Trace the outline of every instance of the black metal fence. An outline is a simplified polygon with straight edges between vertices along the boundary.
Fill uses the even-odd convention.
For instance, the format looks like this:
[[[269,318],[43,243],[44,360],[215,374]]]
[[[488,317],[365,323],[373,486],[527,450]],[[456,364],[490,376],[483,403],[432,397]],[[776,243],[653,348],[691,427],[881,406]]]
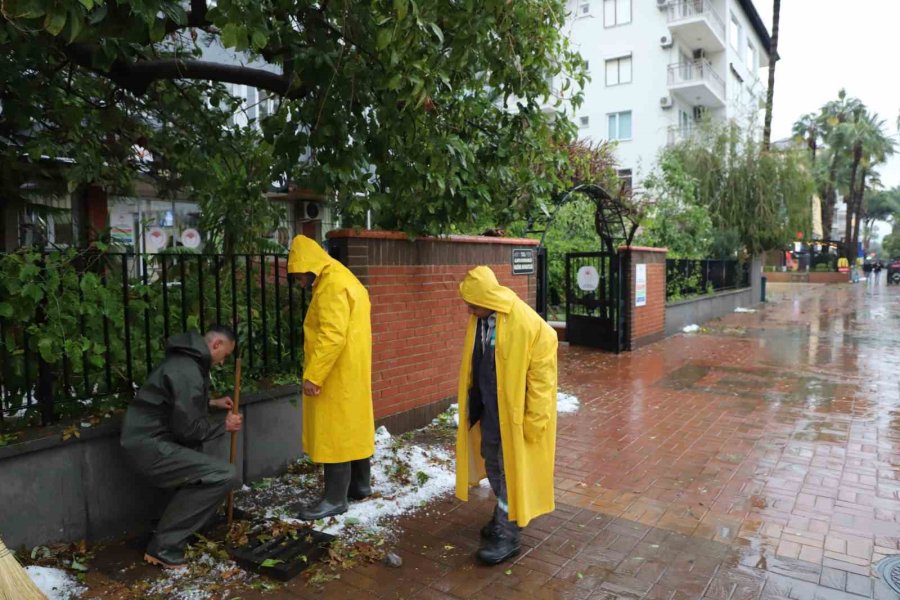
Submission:
[[[715,292],[750,287],[750,264],[732,260],[725,260],[705,259],[701,260],[687,259],[666,259],[666,300],[672,302],[700,295],[711,294]]]
[[[14,419],[17,423],[44,424],[94,408],[127,400],[165,354],[165,340],[174,334],[190,330],[202,331],[216,323],[231,326],[237,334],[247,380],[289,381],[299,376],[302,356],[302,322],[306,306],[305,291],[286,273],[286,255],[262,254],[221,255],[175,254],[138,255],[89,250],[54,252],[22,252],[0,256],[0,423]],[[222,390],[230,389],[231,364],[214,375],[214,386]]]

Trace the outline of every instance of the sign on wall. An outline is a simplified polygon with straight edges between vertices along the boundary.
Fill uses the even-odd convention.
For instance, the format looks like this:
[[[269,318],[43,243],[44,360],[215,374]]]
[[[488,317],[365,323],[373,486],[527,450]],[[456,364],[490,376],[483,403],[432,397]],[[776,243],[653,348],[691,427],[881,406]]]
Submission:
[[[529,275],[535,273],[535,253],[533,249],[512,249],[512,269],[513,275]]]
[[[110,236],[113,243],[125,245],[130,245],[134,243],[134,214],[126,207],[119,207],[117,206],[112,208],[110,215]]]
[[[635,289],[635,306],[639,307],[647,305],[647,281],[646,264],[636,264]]]

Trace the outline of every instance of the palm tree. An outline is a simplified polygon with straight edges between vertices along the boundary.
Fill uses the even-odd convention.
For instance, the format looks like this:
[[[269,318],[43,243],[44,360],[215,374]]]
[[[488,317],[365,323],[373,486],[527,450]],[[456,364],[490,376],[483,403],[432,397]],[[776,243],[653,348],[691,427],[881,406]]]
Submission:
[[[777,51],[779,31],[780,13],[780,0],[774,0],[773,7],[773,23],[769,56],[768,84],[763,135],[763,147],[764,151],[768,151],[770,147],[771,129],[772,115],[774,96],[775,73],[776,63],[779,57]]]
[[[851,119],[840,125],[851,158],[850,177],[848,186],[847,211],[845,226],[845,257],[851,260],[856,256],[859,237],[860,224],[863,213],[863,202],[866,186],[866,180],[873,167],[885,161],[888,155],[894,152],[894,142],[884,132],[885,121],[876,114],[870,113],[862,105],[854,111]]]
[[[855,98],[848,97],[845,90],[840,89],[837,100],[830,101],[821,108],[817,120],[817,127],[821,137],[828,150],[828,169],[821,184],[822,196],[824,206],[822,212],[823,234],[828,237],[832,229],[834,209],[836,204],[838,185],[841,180],[838,176],[845,166],[848,146],[844,138],[846,132],[841,126],[863,105],[861,101]]]
[[[792,133],[794,138],[805,143],[809,151],[812,166],[815,167],[820,138],[819,116],[815,113],[808,113],[801,116],[793,125]]]

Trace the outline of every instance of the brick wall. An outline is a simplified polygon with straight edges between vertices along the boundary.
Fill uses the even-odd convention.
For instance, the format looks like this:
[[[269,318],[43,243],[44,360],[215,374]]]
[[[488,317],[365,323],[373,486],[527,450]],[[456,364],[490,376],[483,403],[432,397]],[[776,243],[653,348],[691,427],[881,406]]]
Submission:
[[[511,258],[513,248],[531,248],[537,245],[536,240],[461,236],[408,240],[404,234],[392,232],[342,230],[328,233],[331,254],[349,267],[369,291],[372,307],[373,349],[373,397],[376,420],[393,431],[404,431],[426,423],[455,399],[458,373],[467,320],[466,308],[458,294],[458,284],[472,266],[487,265],[497,274],[498,279],[534,306],[536,293],[535,275],[512,275]]]
[[[633,350],[663,338],[665,334],[665,312],[666,278],[665,267],[666,249],[634,247],[623,247],[618,250],[624,255],[625,287],[624,291],[625,333],[625,349]],[[647,282],[646,305],[641,307],[635,306],[636,296],[636,264],[646,264]]]

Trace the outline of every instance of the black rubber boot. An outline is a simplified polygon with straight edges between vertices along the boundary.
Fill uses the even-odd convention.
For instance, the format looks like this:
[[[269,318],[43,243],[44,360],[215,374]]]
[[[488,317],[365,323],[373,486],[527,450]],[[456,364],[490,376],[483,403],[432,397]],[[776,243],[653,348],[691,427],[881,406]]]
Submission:
[[[508,520],[505,513],[499,513],[497,518],[496,535],[486,541],[477,554],[478,560],[487,565],[497,565],[519,554],[520,550],[520,529],[517,524]]]
[[[488,540],[498,536],[499,526],[497,521],[499,506],[495,506],[491,520],[481,528],[480,532],[482,539]]]
[[[370,458],[356,460],[351,462],[351,475],[348,493],[349,498],[355,500],[362,500],[372,494],[370,479],[371,479],[371,469]]]
[[[299,510],[298,519],[312,521],[344,513],[348,510],[347,496],[350,480],[351,466],[349,462],[324,465],[324,476],[325,484],[324,495],[317,504]]]

